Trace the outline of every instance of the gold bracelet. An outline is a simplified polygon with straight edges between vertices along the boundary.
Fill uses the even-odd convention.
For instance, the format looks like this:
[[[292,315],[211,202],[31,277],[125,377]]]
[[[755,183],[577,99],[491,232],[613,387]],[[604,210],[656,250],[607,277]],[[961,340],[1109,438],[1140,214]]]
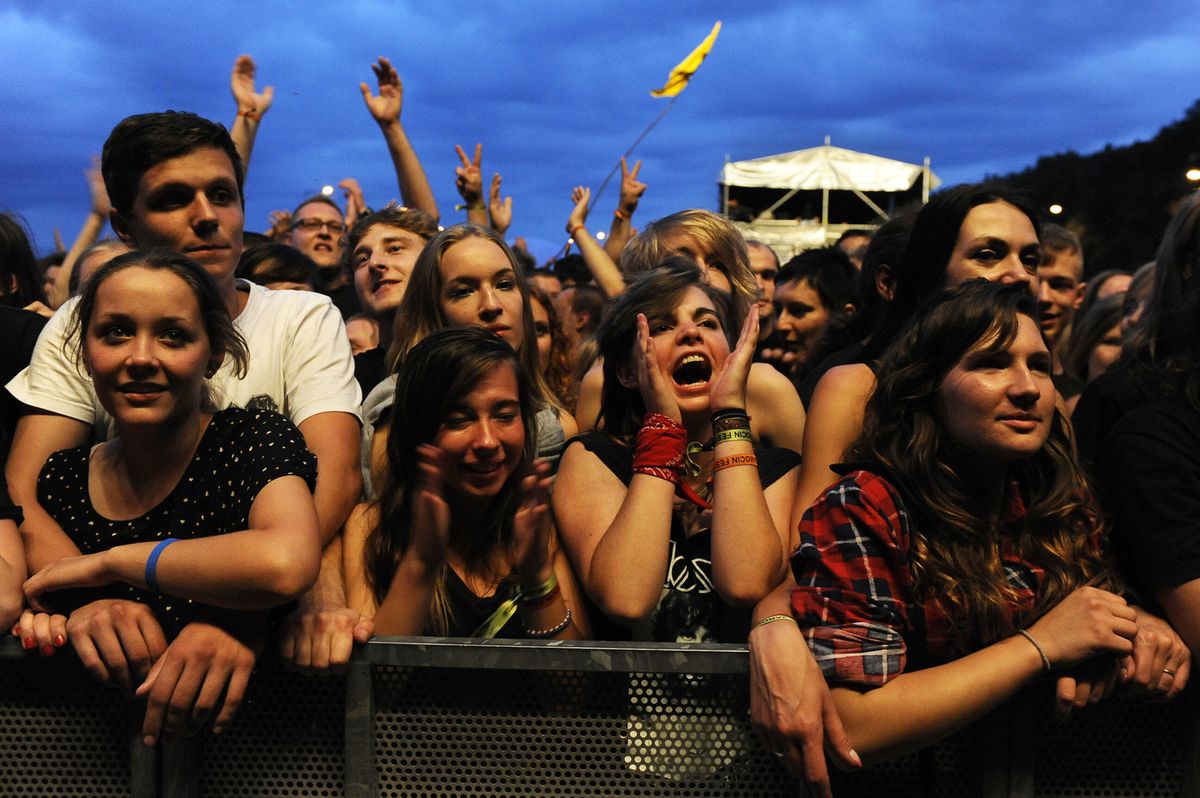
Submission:
[[[717,458],[714,462],[713,467],[713,473],[729,468],[739,466],[757,466],[757,457],[752,453]]]
[[[755,625],[757,627],[761,627],[780,620],[787,620],[799,625],[795,618],[789,614],[775,614],[766,617],[758,621]]]

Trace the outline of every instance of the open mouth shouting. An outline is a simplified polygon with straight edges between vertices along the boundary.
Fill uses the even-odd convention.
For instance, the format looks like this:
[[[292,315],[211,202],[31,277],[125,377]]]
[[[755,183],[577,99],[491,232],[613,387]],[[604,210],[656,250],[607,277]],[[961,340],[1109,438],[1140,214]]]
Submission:
[[[711,363],[705,355],[698,353],[693,353],[684,356],[676,365],[672,372],[672,378],[676,385],[687,388],[695,388],[707,385],[713,373],[713,368]]]

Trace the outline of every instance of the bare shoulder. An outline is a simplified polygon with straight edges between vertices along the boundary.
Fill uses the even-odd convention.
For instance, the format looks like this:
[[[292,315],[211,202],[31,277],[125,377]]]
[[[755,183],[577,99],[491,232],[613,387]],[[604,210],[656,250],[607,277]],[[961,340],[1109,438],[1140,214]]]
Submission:
[[[767,443],[792,449],[799,452],[802,448],[806,417],[805,409],[793,384],[787,377],[768,364],[755,362],[751,367],[747,382],[747,410],[753,419],[756,432]]]

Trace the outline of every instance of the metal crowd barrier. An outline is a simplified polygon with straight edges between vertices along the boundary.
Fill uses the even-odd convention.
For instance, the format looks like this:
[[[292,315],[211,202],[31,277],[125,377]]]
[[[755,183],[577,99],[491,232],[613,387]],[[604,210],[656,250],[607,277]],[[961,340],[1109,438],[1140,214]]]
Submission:
[[[148,749],[139,742],[142,706],[95,682],[66,652],[48,660],[26,655],[11,638],[0,644],[0,795],[5,796],[397,796],[428,798],[471,796],[795,796],[802,791],[754,737],[748,721],[748,658],[742,646],[392,638],[373,641],[358,652],[346,674],[316,678],[297,675],[264,661],[255,675],[239,718],[223,735],[186,738]],[[1167,704],[1114,700],[1089,709],[1062,725],[1050,720],[1051,685],[1025,693],[984,720],[925,752],[836,779],[836,796],[929,796],[1162,798],[1197,794],[1194,708],[1185,700]]]

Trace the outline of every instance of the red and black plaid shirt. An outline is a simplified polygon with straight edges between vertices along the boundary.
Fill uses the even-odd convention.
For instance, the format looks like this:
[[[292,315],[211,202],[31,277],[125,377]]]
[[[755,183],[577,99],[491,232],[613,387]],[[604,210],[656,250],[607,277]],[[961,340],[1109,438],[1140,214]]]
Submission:
[[[915,598],[909,557],[911,534],[910,520],[896,488],[884,477],[869,471],[855,471],[824,492],[805,514],[800,525],[800,543],[790,559],[797,586],[792,592],[792,609],[829,684],[876,687],[905,671],[947,661],[949,624],[945,612],[937,602],[922,603]],[[1032,609],[1045,571],[1002,551],[1001,558],[1007,579],[1020,599],[1011,609],[1014,618]],[[1015,482],[1009,486],[1003,523],[1019,521],[1026,511]]]

